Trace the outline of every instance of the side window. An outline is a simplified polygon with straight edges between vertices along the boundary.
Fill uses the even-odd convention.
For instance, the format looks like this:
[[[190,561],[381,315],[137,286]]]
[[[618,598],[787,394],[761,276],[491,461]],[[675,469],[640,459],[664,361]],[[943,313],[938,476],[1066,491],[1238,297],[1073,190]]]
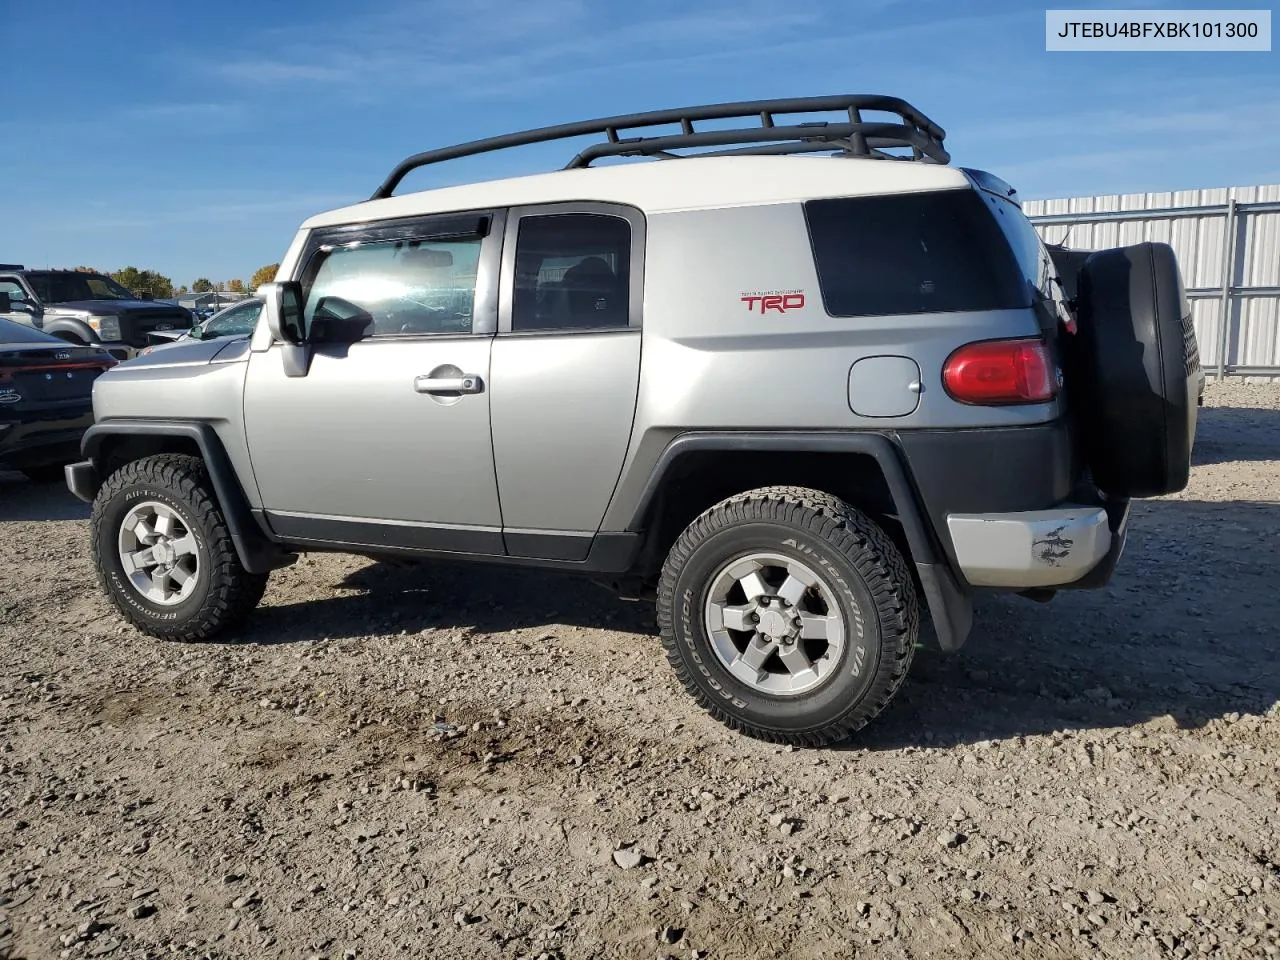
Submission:
[[[0,293],[7,293],[11,301],[19,302],[27,302],[27,295],[25,289],[17,281],[5,279],[0,279]]]
[[[629,275],[631,244],[630,224],[623,218],[597,214],[562,214],[521,218],[518,229],[511,327],[513,331],[548,330],[628,326],[629,320]]]
[[[317,323],[364,324],[364,336],[380,336],[471,333],[481,238],[371,241],[319,252],[308,269],[309,281],[304,277],[305,304],[304,321],[309,329]]]
[[[825,310],[833,318],[1012,309],[1030,306],[1030,296],[1017,261],[1004,234],[973,189],[952,189],[939,191],[806,201],[805,210]]]

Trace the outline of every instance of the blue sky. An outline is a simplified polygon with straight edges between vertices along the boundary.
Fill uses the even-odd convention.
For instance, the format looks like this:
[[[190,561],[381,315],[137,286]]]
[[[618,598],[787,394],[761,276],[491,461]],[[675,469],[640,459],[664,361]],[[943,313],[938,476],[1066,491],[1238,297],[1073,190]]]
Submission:
[[[418,150],[533,126],[645,109],[750,98],[860,92],[902,95],[946,128],[954,162],[991,170],[1033,197],[1280,182],[1280,53],[1045,53],[1044,7],[1003,0],[789,0],[345,0],[223,0],[219,4],[142,0],[114,6],[91,0],[45,4],[0,0],[7,44],[0,79],[6,109],[0,113],[0,261],[156,269],[185,285],[197,277],[240,278],[281,256],[299,222],[311,213],[366,198],[399,159]],[[536,171],[564,163],[575,149],[564,143],[460,161],[413,175],[404,189]]]

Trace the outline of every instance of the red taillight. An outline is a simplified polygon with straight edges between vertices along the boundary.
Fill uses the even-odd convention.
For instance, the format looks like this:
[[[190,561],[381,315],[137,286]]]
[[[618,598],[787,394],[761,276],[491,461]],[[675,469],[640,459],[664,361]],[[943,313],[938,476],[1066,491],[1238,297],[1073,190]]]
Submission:
[[[990,405],[1045,402],[1053,398],[1057,391],[1056,372],[1046,344],[1038,339],[979,342],[966,345],[953,352],[944,365],[943,382],[948,393],[959,402],[978,405]]]

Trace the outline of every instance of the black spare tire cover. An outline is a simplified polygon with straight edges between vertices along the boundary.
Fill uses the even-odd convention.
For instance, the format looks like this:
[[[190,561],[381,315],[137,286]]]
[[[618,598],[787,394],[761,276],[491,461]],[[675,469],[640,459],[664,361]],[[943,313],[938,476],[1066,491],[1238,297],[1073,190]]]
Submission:
[[[1174,251],[1167,243],[1144,243],[1094,252],[1085,260],[1078,277],[1076,335],[1065,337],[1064,358],[1069,401],[1080,418],[1083,448],[1095,484],[1108,495],[1119,497],[1152,497],[1184,489],[1189,479],[1190,457],[1196,426],[1199,359],[1190,310]]]

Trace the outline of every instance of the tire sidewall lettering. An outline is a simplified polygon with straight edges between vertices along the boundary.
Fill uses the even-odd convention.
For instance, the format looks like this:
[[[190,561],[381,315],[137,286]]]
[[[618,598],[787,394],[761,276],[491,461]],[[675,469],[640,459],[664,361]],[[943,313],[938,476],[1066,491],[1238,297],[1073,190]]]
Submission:
[[[843,596],[852,629],[846,640],[849,645],[848,659],[850,674],[855,677],[861,677],[868,655],[862,606],[841,573],[826,554],[813,544],[793,538],[782,540],[782,547],[791,549],[816,562],[821,566],[824,579]]]

